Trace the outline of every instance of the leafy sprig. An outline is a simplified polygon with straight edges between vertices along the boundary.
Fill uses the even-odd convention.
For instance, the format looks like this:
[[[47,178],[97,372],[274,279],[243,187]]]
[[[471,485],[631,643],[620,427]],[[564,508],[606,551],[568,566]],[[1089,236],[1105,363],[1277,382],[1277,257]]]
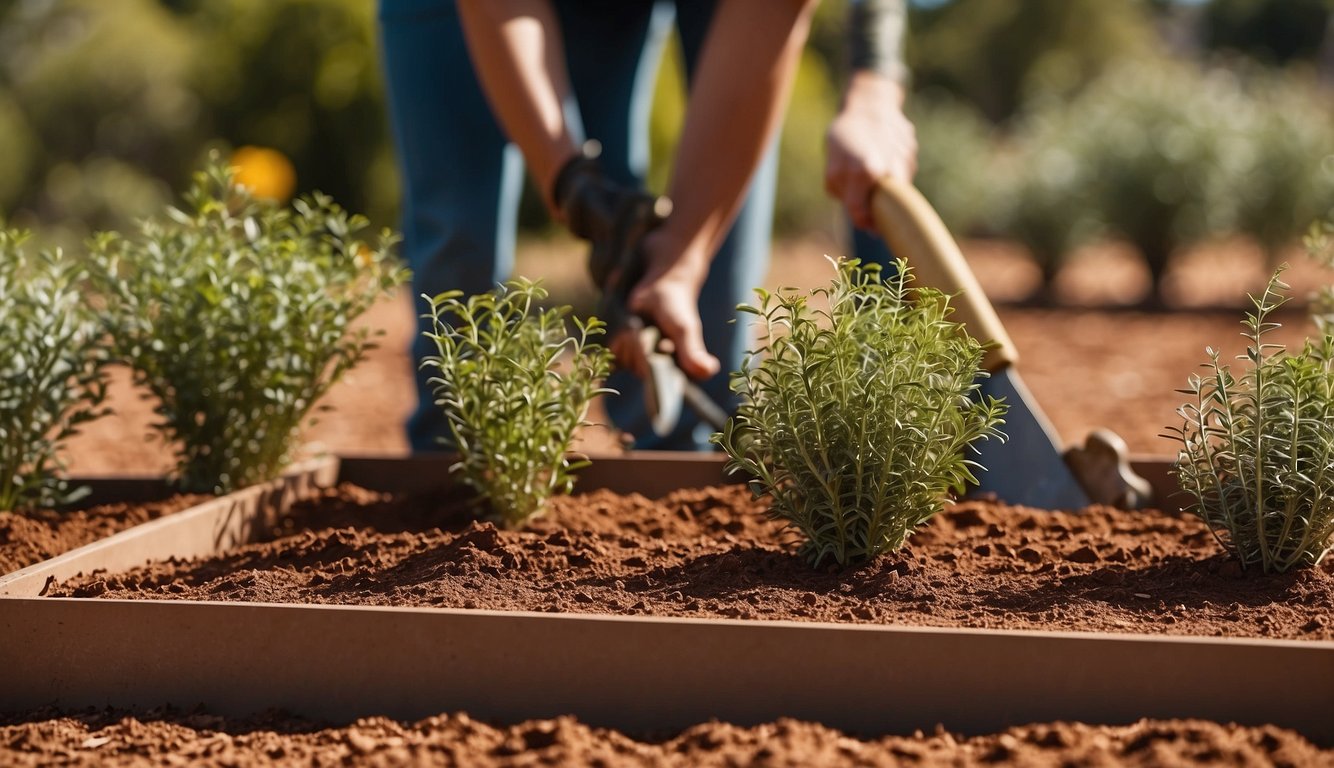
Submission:
[[[60,475],[63,466],[59,453],[63,443],[78,432],[79,426],[103,415],[107,386],[104,369],[109,357],[100,325],[80,290],[86,272],[82,264],[56,251],[31,255],[24,250],[27,233],[0,229],[0,512],[53,506],[77,500],[87,489],[71,489]]]
[[[1220,544],[1246,567],[1257,565],[1265,572],[1284,571],[1297,566],[1317,564],[1334,546],[1334,337],[1326,332],[1294,354],[1265,338],[1278,325],[1269,318],[1286,301],[1280,268],[1260,296],[1251,298],[1255,308],[1243,321],[1248,347],[1238,358],[1245,366],[1239,376],[1223,363],[1217,350],[1207,349],[1206,375],[1191,375],[1187,389],[1181,391],[1194,399],[1178,408],[1183,426],[1169,428],[1169,435],[1181,443],[1174,471],[1184,491],[1194,499],[1190,510],[1204,520]]]
[[[1315,261],[1327,270],[1334,269],[1334,214],[1324,219],[1318,219],[1311,224],[1303,240],[1308,255]],[[1312,318],[1322,333],[1334,333],[1334,284],[1327,283],[1318,288],[1311,303]]]
[[[943,508],[948,491],[960,492],[975,479],[965,452],[977,438],[998,438],[1005,405],[993,399],[974,400],[984,348],[949,320],[948,298],[932,288],[909,288],[910,270],[901,260],[894,275],[882,279],[878,266],[843,261],[833,284],[812,294],[828,303],[827,309],[813,309],[807,296],[788,289],[773,293],[758,289],[759,304],[740,308],[760,319],[760,346],[732,378],[732,387],[744,400],[725,430],[713,438],[729,455],[728,471],[750,473],[753,493],[772,497],[771,515],[788,523],[803,539],[802,551],[816,566],[829,558],[841,565],[859,562],[901,547],[913,530]]]
[[[540,512],[551,493],[571,491],[574,481],[573,471],[586,464],[568,456],[575,430],[583,424],[591,398],[607,390],[598,385],[610,370],[610,351],[589,341],[606,330],[596,317],[583,322],[574,317],[575,335],[566,330],[571,308],[565,306],[542,310],[538,305],[548,294],[538,283],[519,278],[487,293],[465,298],[456,290],[428,298],[434,333],[426,333],[440,352],[422,363],[434,375],[431,380],[460,458],[452,467],[489,507],[494,517],[509,527],[519,526]]]
[[[132,237],[107,232],[93,239],[91,253],[117,354],[133,368],[135,381],[158,398],[156,429],[176,447],[178,480],[185,489],[222,492],[276,477],[290,462],[301,426],[329,388],[373,347],[372,330],[351,324],[379,298],[407,279],[390,250],[396,239],[386,231],[373,246],[358,237],[368,221],[343,211],[329,197],[318,194],[295,201],[290,209],[256,199],[234,181],[233,171],[215,162],[196,175],[183,207],[145,221]]]

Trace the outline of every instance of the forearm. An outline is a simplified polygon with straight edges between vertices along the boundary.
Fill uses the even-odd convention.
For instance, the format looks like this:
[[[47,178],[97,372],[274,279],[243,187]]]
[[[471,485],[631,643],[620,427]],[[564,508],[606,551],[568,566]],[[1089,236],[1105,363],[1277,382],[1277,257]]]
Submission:
[[[890,80],[903,84],[907,82],[909,72],[904,62],[903,51],[903,40],[907,24],[905,0],[851,0],[847,28],[850,65],[853,75],[869,72],[878,74]]]
[[[630,309],[650,319],[675,346],[678,363],[692,378],[703,379],[716,373],[720,365],[704,344],[697,301],[711,262],[736,215],[754,173],[779,128],[809,27],[814,0],[722,0],[717,6],[694,78],[670,189],[674,210],[666,222],[643,240],[648,272],[630,294]]]
[[[669,194],[675,205],[672,217],[658,236],[676,256],[704,270],[722,241],[743,199],[750,179],[781,123],[807,34],[814,3],[765,0],[725,0],[719,3],[692,87]]]
[[[494,113],[508,136],[522,151],[537,186],[554,210],[550,196],[553,182],[561,166],[577,152],[577,142],[568,129],[563,104],[571,98],[558,22],[550,0],[459,0],[458,6],[473,64]]]
[[[902,56],[902,44],[906,23],[905,0],[853,0],[850,11],[848,34],[851,70],[839,112],[831,124],[826,139],[827,158],[825,176],[826,191],[842,202],[854,224],[864,229],[874,227],[869,204],[876,183],[887,176],[910,182],[916,168],[916,139],[913,127],[903,114],[908,72]]]

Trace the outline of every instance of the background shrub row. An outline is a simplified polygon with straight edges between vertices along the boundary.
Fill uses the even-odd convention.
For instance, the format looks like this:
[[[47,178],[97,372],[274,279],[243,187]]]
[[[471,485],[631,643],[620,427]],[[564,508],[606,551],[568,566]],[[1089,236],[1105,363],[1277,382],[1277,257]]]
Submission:
[[[1158,270],[1172,248],[1220,233],[1245,232],[1273,250],[1334,204],[1334,118],[1330,88],[1314,74],[1334,59],[1329,0],[1212,0],[1208,2],[1063,0],[913,2],[908,55],[915,76],[911,110],[918,123],[922,154],[919,185],[956,231],[1021,239],[1050,271],[1075,246],[1102,235],[1128,238]],[[273,147],[295,167],[297,189],[322,189],[379,226],[396,226],[398,183],[386,122],[373,3],[368,0],[122,0],[47,0],[0,5],[0,214],[43,239],[73,247],[92,231],[121,228],[165,204],[212,148]],[[842,26],[846,0],[829,0],[820,9],[784,131],[776,227],[781,235],[842,230],[843,222],[822,191],[823,131],[836,108],[845,65]],[[664,61],[653,121],[653,185],[664,186],[683,106],[675,51]],[[522,220],[530,231],[549,226],[535,197],[528,196]]]

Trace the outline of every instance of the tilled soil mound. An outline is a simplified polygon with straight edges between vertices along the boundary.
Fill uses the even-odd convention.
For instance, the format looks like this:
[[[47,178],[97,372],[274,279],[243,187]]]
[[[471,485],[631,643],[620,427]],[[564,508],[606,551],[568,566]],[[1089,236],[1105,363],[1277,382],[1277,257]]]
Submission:
[[[464,714],[441,715],[410,724],[379,718],[362,719],[347,727],[326,727],[279,715],[232,721],[207,715],[157,712],[138,715],[109,712],[65,716],[43,712],[0,727],[0,762],[13,766],[273,765],[277,766],[400,765],[485,766],[898,766],[977,766],[1003,764],[1041,766],[1332,766],[1334,752],[1320,750],[1295,733],[1270,726],[1244,727],[1197,721],[1144,721],[1124,726],[1094,726],[1060,723],[1026,726],[968,739],[945,732],[860,740],[817,724],[785,719],[749,728],[711,721],[670,736],[628,736],[616,731],[592,728],[570,717],[497,726],[473,720]]]
[[[177,495],[161,501],[149,503],[110,503],[73,511],[40,510],[26,513],[0,512],[0,575],[20,569],[148,521],[180,511],[209,497],[204,495]]]
[[[1224,555],[1210,533],[1194,517],[1093,507],[1078,513],[1051,512],[973,501],[947,509],[911,538],[903,550],[856,569],[812,568],[796,554],[790,536],[742,486],[682,490],[656,501],[601,491],[552,500],[549,514],[517,532],[470,520],[459,499],[402,498],[344,485],[297,509],[272,539],[201,561],[156,563],[124,574],[93,573],[53,587],[52,595],[442,607],[1004,628],[1021,628],[1334,640],[1334,563],[1277,576],[1242,570]]]

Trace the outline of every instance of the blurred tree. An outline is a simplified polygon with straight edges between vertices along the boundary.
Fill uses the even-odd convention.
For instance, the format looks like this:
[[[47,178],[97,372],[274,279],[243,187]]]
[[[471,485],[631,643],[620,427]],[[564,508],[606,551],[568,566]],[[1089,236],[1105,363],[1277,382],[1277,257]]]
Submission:
[[[974,105],[994,123],[1011,118],[1025,100],[1041,93],[1067,97],[1101,73],[1112,61],[1146,55],[1154,45],[1155,35],[1146,5],[1139,0],[1108,2],[1104,0],[1028,0],[1004,2],[993,0],[957,0],[928,7],[913,6],[907,45],[908,58],[917,88],[939,87]]]
[[[350,210],[365,212],[383,223],[397,203],[374,33],[374,3],[363,0],[234,0],[224,3],[199,0],[174,0],[173,5],[197,38],[197,75],[202,96],[213,116],[213,131],[229,143],[272,147],[290,158],[296,170],[298,190],[318,189],[329,194]]]
[[[58,230],[56,239],[70,244],[94,229],[119,227],[161,205],[201,162],[211,144],[275,147],[294,162],[299,190],[323,189],[348,207],[388,224],[397,200],[397,185],[386,133],[372,23],[372,3],[355,0],[233,0],[224,4],[194,0],[42,0],[0,4],[0,147],[1,151],[0,212],[43,232]]]
[[[48,222],[71,222],[73,239],[94,227],[106,227],[146,213],[167,197],[168,183],[183,180],[183,170],[194,163],[207,133],[200,131],[201,106],[192,86],[193,48],[190,31],[154,0],[126,0],[113,4],[90,0],[65,0],[61,2],[8,3],[0,11],[0,100],[0,142],[22,148],[24,161],[6,160],[15,176],[3,188],[5,211],[26,226]]]
[[[1028,244],[1051,280],[1064,254],[1100,230],[1126,239],[1142,252],[1157,289],[1175,251],[1206,238],[1236,232],[1249,234],[1273,256],[1303,232],[1308,223],[1333,205],[1334,106],[1313,82],[1262,71],[1243,74],[1219,67],[1204,72],[1191,63],[1162,59],[1122,62],[1070,101],[1047,100],[1019,123],[1013,137],[1017,147],[1004,175],[1016,185],[1005,197],[1004,231]]]
[[[1309,78],[1254,67],[1243,80],[1249,99],[1249,109],[1240,115],[1245,133],[1245,145],[1236,150],[1245,161],[1230,192],[1236,198],[1236,230],[1252,237],[1266,252],[1266,273],[1272,272],[1281,259],[1281,252],[1314,221],[1334,209],[1334,99]]]
[[[1202,9],[1201,20],[1203,44],[1210,49],[1224,49],[1241,53],[1266,63],[1283,65],[1295,60],[1312,60],[1317,56],[1326,37],[1334,0],[1211,0]]]
[[[995,190],[999,179],[994,160],[993,137],[989,125],[974,108],[945,93],[927,91],[915,94],[906,106],[907,114],[915,125],[919,147],[917,171],[914,183],[940,214],[946,225],[957,235],[977,232],[994,225],[997,204],[1003,196]]]
[[[1096,142],[1096,132],[1088,130],[1079,111],[1063,102],[1051,101],[1044,108],[1028,110],[1017,120],[1010,137],[1010,145],[997,157],[994,189],[997,231],[1025,245],[1043,274],[1039,298],[1049,302],[1054,299],[1054,281],[1065,261],[1076,249],[1103,234],[1106,223],[1094,192],[1095,163],[1090,162],[1091,144]]]

